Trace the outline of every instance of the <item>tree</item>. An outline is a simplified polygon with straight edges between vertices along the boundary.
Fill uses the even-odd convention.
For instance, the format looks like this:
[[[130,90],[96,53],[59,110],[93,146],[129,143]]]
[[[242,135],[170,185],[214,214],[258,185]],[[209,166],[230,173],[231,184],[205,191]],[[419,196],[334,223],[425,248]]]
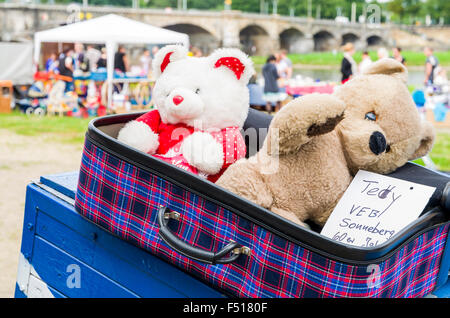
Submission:
[[[446,0],[428,0],[426,3],[426,10],[428,14],[430,14],[431,18],[433,19],[435,23],[439,23],[441,18],[444,20],[444,23],[450,23],[450,1]]]
[[[247,12],[260,12],[260,0],[233,0],[232,3],[231,8],[234,10],[239,10]],[[264,1],[267,2],[267,0]]]
[[[393,13],[394,14],[398,16],[400,22],[402,22],[406,13],[406,9],[403,5],[403,0],[393,0],[387,4],[387,9]]]

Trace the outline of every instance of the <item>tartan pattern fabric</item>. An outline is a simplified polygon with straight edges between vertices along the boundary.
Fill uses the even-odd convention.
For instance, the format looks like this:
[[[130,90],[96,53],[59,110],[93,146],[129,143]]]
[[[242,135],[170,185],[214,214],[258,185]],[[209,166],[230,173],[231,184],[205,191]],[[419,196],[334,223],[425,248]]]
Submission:
[[[335,261],[280,237],[257,225],[203,198],[114,156],[104,151],[87,140],[84,148],[75,203],[76,210],[84,216],[119,237],[152,253],[204,281],[236,297],[422,297],[432,292],[438,275],[440,262],[447,238],[449,227],[448,223],[433,228],[397,249],[390,257],[377,264],[358,265]],[[195,247],[216,252],[233,240],[251,249],[251,255],[240,255],[234,263],[212,265],[193,260],[178,253],[168,246],[158,235],[157,212],[161,204],[181,214],[180,220],[170,220],[169,227],[179,238]]]

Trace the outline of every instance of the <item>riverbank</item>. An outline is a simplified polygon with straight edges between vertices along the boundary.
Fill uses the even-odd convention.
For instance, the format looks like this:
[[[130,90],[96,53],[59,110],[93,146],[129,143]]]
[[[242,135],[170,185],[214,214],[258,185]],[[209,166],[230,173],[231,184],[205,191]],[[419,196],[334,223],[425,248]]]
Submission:
[[[296,54],[287,54],[295,67],[303,67],[323,69],[330,68],[336,68],[340,66],[343,56],[343,52],[312,52],[314,53]],[[426,59],[424,54],[422,52],[408,51],[404,51],[402,54],[406,61],[406,66],[413,68],[423,68]],[[450,68],[450,51],[443,52],[435,52],[435,55],[442,66]],[[251,56],[252,59],[255,65],[261,65],[265,63],[267,57],[263,56]],[[353,57],[358,64],[362,59],[362,52],[356,52]],[[377,60],[377,51],[369,51],[369,55],[372,60]]]
[[[336,70],[340,70],[340,64],[336,65],[335,64],[331,65],[315,65],[296,63],[298,64],[293,64],[293,69],[296,70],[306,69],[311,70],[325,70],[323,71],[330,70],[334,71]],[[411,71],[418,71],[423,72],[424,70],[424,65],[407,65],[408,70]],[[448,71],[450,71],[450,65],[442,65],[442,67]],[[259,68],[263,66],[262,64],[256,64],[256,67]]]

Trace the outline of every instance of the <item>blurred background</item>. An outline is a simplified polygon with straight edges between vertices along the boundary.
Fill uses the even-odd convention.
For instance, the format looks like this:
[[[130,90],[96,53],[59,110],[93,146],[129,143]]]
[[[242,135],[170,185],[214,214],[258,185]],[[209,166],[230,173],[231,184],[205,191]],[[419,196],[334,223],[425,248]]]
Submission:
[[[26,184],[42,175],[78,170],[84,138],[89,121],[97,116],[153,109],[152,88],[154,84],[151,63],[159,48],[172,42],[188,46],[190,56],[206,56],[218,47],[238,47],[252,57],[257,73],[249,84],[251,108],[274,113],[295,97],[315,92],[332,93],[336,87],[360,73],[372,62],[384,57],[395,58],[408,68],[408,88],[422,117],[433,123],[437,132],[436,142],[430,155],[415,162],[446,173],[450,172],[450,129],[448,71],[450,67],[450,0],[387,0],[383,1],[307,0],[153,0],[15,1],[0,1],[0,185],[2,189],[0,197],[0,297],[13,297],[21,239]],[[265,70],[276,67],[278,79],[269,78]]]

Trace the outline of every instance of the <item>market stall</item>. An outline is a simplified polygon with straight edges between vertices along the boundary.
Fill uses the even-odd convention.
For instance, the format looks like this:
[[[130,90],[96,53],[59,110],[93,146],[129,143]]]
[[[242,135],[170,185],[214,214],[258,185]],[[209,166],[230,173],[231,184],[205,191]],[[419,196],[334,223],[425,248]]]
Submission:
[[[101,44],[105,45],[107,52],[107,73],[106,80],[108,92],[107,93],[107,107],[110,108],[112,100],[113,88],[113,82],[129,82],[130,78],[114,78],[114,55],[119,44],[181,44],[185,46],[189,46],[189,38],[187,34],[177,32],[153,26],[137,21],[113,14],[109,14],[100,17],[85,21],[75,23],[35,33],[34,42],[34,62],[37,66],[41,52],[41,44],[45,42],[64,42]],[[139,81],[139,79],[134,80]]]

